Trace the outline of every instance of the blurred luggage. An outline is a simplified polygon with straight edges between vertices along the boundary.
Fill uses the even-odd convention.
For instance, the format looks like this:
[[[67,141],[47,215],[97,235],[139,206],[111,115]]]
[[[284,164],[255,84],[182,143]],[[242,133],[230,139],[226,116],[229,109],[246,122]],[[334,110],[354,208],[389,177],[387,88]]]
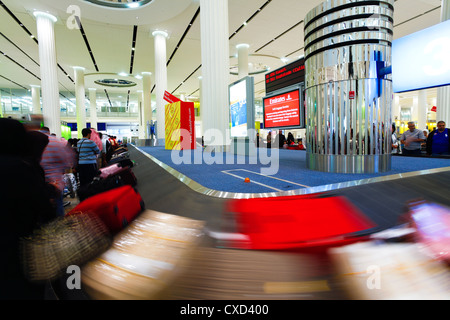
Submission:
[[[225,215],[230,219],[234,219],[236,228],[235,233],[242,235],[241,240],[231,240],[222,244],[226,247],[244,249],[267,250],[287,250],[307,248],[315,248],[322,250],[330,246],[339,246],[367,238],[372,230],[376,225],[365,216],[343,196],[301,196],[291,198],[287,197],[277,198],[229,200],[226,206]]]
[[[118,164],[123,167],[127,166],[131,166],[132,165],[132,161],[130,160],[128,155],[119,155],[121,156],[114,157],[108,162],[108,166],[112,165],[117,163]]]
[[[103,179],[96,178],[89,184],[80,187],[77,192],[80,202],[84,201],[89,198],[96,195],[122,186],[125,184],[122,180],[120,176],[116,175],[112,175]]]
[[[113,299],[122,300],[142,300],[165,299],[169,297],[170,288],[182,277],[189,276],[186,272],[188,265],[202,238],[204,222],[168,214],[147,210],[139,215],[128,227],[115,236],[112,246],[104,253],[84,266],[82,270],[82,284],[85,291],[93,300],[109,300]]]
[[[418,201],[409,203],[407,216],[410,224],[416,231],[414,234],[415,241],[427,247],[437,260],[438,259],[449,262],[450,264],[450,208],[441,204],[424,201]]]
[[[345,296],[343,291],[332,287],[329,264],[324,256],[282,252],[247,250],[239,250],[201,247],[196,252],[188,272],[188,276],[182,278],[176,282],[171,291],[170,300],[299,300],[317,300],[340,299]]]
[[[58,218],[36,230],[31,236],[21,240],[21,251],[24,274],[31,281],[35,281],[39,282],[48,280],[52,281],[58,278],[65,273],[68,266],[73,265],[81,266],[85,263],[102,253],[109,247],[112,242],[112,237],[103,222],[97,216],[79,215],[72,215]]]
[[[139,192],[130,185],[126,185],[92,196],[80,203],[68,213],[69,215],[78,213],[91,214],[97,215],[106,225],[112,234],[115,234],[120,231],[130,223],[140,213],[145,209],[145,205]]]
[[[122,169],[118,164],[115,164],[99,169],[100,174],[99,175],[100,178],[104,179],[108,177],[109,176],[113,175]]]
[[[137,179],[130,167],[121,167],[120,164],[116,164],[100,169],[99,172],[100,172],[99,176],[101,179],[105,179],[112,176],[119,176],[124,184],[129,184],[127,185],[135,186],[137,183]]]
[[[343,287],[349,299],[360,300],[450,300],[450,295],[449,285],[450,281],[450,273],[446,264],[433,258],[422,245],[414,243],[380,243],[380,241],[372,241],[358,243],[328,250],[334,268],[338,285]]]

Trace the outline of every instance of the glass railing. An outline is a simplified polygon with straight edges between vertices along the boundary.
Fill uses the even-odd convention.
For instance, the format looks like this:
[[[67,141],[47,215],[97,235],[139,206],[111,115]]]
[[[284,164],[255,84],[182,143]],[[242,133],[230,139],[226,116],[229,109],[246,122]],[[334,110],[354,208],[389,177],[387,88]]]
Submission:
[[[15,118],[29,115],[35,113],[30,107],[24,106],[11,106],[10,104],[6,105],[2,104],[2,114],[4,118],[10,116]],[[102,118],[138,118],[139,116],[138,112],[115,111],[105,111],[101,112],[97,112],[97,117]],[[76,118],[76,111],[68,110],[62,107],[61,112],[61,118]],[[91,116],[89,108],[86,111],[86,117],[88,118]]]

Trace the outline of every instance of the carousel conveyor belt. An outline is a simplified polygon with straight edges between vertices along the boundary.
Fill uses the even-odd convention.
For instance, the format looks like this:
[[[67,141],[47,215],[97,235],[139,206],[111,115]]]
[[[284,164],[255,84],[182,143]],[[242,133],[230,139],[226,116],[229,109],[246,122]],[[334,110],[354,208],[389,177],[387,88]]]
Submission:
[[[224,211],[226,202],[240,195],[208,190],[199,185],[133,146],[129,146],[130,158],[136,163],[132,170],[138,179],[137,189],[141,195],[148,209],[204,221],[208,230],[227,231],[233,232],[233,222],[224,221]],[[408,174],[398,178],[384,179],[378,182],[362,184],[344,188],[335,188],[329,191],[321,192],[322,196],[344,196],[368,218],[379,227],[369,230],[375,232],[397,226],[400,218],[405,212],[407,202],[420,198],[450,206],[450,171],[443,169],[436,173],[415,175]],[[193,275],[180,284],[181,291],[176,290],[173,299],[212,299],[216,297],[205,292],[203,282],[212,287],[218,286],[219,298],[224,299],[244,298],[248,284],[242,283],[240,274],[245,272],[240,269],[246,266],[253,255],[263,259],[260,253],[249,251],[220,249],[213,237],[206,237],[203,250],[213,250],[215,246],[223,255],[216,250],[211,261],[199,261],[205,264],[200,264],[197,276]],[[324,255],[302,255],[298,259],[305,259],[298,267],[302,266],[302,277],[307,280],[328,279],[331,289],[317,294],[281,298],[285,299],[347,299],[346,294],[338,287],[333,286],[331,265]],[[48,299],[77,300],[88,300],[92,299],[82,290],[67,290],[65,277],[48,290]],[[234,288],[241,288],[231,295],[223,295],[229,291],[230,282],[234,284]],[[219,276],[210,270],[225,270],[230,277]],[[245,275],[251,283],[255,283],[257,275],[252,273]],[[233,259],[227,260],[230,253],[234,258],[235,254],[239,255],[239,264]],[[263,298],[273,298],[280,299],[279,295],[264,295]],[[212,263],[216,264],[214,268],[208,268]],[[258,281],[269,281],[263,277]],[[316,189],[310,190],[313,194]]]
[[[223,216],[224,206],[228,198],[227,193],[213,192],[209,195],[205,190],[198,192],[185,181],[190,179],[179,174],[170,173],[165,165],[159,163],[133,146],[129,146],[130,158],[137,163],[133,169],[138,181],[137,189],[141,194],[148,209],[159,211],[205,221],[208,228],[215,230],[223,230],[230,227],[224,225]],[[422,199],[450,206],[450,171],[442,170],[437,173],[414,175],[405,175],[405,177],[358,185],[324,192],[327,195],[344,196],[364,214],[378,226],[374,232],[386,229],[399,225],[400,217],[405,213],[407,202]]]

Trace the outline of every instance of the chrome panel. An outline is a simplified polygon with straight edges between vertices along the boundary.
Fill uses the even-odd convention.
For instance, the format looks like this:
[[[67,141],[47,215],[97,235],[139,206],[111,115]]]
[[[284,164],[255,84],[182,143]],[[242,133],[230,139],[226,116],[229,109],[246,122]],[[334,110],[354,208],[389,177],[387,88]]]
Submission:
[[[379,19],[359,19],[349,20],[337,23],[320,29],[314,32],[310,35],[305,36],[305,47],[308,47],[312,41],[314,41],[319,38],[329,36],[335,33],[339,33],[343,32],[347,30],[358,28],[366,28],[370,30],[376,31],[380,29],[384,29],[388,32],[393,29],[393,23],[386,17],[382,17]]]
[[[329,0],[322,3],[316,7],[311,10],[306,16],[304,20],[306,25],[313,19],[318,16],[324,14],[328,11],[333,10],[342,6],[347,5],[355,5],[355,9],[356,8],[361,8],[356,6],[356,5],[360,5],[364,6],[364,2],[368,0]],[[385,8],[393,7],[395,0],[380,0],[380,7]]]
[[[305,50],[305,56],[307,60],[319,50],[324,50],[328,47],[336,45],[346,46],[345,45],[347,42],[349,47],[353,43],[351,42],[364,40],[368,41],[372,41],[374,40],[387,42],[388,44],[392,44],[393,39],[393,35],[386,32],[382,32],[385,30],[376,31],[355,32],[332,37],[315,43]]]
[[[308,168],[320,171],[340,173],[377,173],[391,170],[391,158],[390,129],[392,121],[391,112],[393,96],[391,74],[379,79],[378,70],[391,65],[392,27],[393,11],[383,2],[385,6],[369,6],[347,7],[353,4],[365,1],[333,1],[329,0],[311,12],[320,14],[332,9],[332,5],[348,5],[341,10],[337,9],[322,16],[305,29],[305,42],[312,44],[305,50],[305,91],[307,107],[307,129],[306,136]],[[336,24],[332,23],[333,19],[345,17],[355,13],[383,13],[383,15],[372,15],[367,19],[358,22],[350,17]],[[370,25],[368,20],[375,30],[366,30],[355,32],[353,28]],[[313,19],[314,15],[310,12],[309,19]],[[307,34],[307,29],[315,31]],[[322,29],[320,23],[326,24]],[[350,93],[355,94],[351,98]]]
[[[353,8],[345,9],[341,11],[334,12],[320,18],[309,24],[305,20],[305,35],[307,39],[311,32],[317,29],[326,28],[321,26],[327,25],[334,22],[340,20],[344,20],[343,22],[351,21],[359,18],[360,20],[370,26],[372,23],[378,24],[381,22],[374,22],[380,20],[387,20],[392,19],[393,13],[392,9],[375,6],[366,6],[362,7],[357,7]],[[360,19],[362,16],[366,16],[367,18]]]

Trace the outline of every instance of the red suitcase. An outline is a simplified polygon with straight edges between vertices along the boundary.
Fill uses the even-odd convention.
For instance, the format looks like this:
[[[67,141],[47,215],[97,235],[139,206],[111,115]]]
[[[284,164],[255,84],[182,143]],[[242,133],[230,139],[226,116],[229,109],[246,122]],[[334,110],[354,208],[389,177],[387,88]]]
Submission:
[[[83,201],[67,214],[75,214],[80,212],[88,214],[95,214],[104,222],[112,234],[116,234],[129,224],[140,213],[145,209],[145,204],[139,192],[129,185],[127,185],[95,195]]]
[[[312,195],[307,196],[258,199],[249,199],[231,200],[226,206],[226,211],[234,216],[237,233],[243,235],[246,239],[229,241],[226,245],[233,248],[261,250],[292,250],[310,248],[324,248],[341,245],[364,239],[367,231],[377,226],[373,222],[348,201],[345,197],[339,196],[324,197]]]

